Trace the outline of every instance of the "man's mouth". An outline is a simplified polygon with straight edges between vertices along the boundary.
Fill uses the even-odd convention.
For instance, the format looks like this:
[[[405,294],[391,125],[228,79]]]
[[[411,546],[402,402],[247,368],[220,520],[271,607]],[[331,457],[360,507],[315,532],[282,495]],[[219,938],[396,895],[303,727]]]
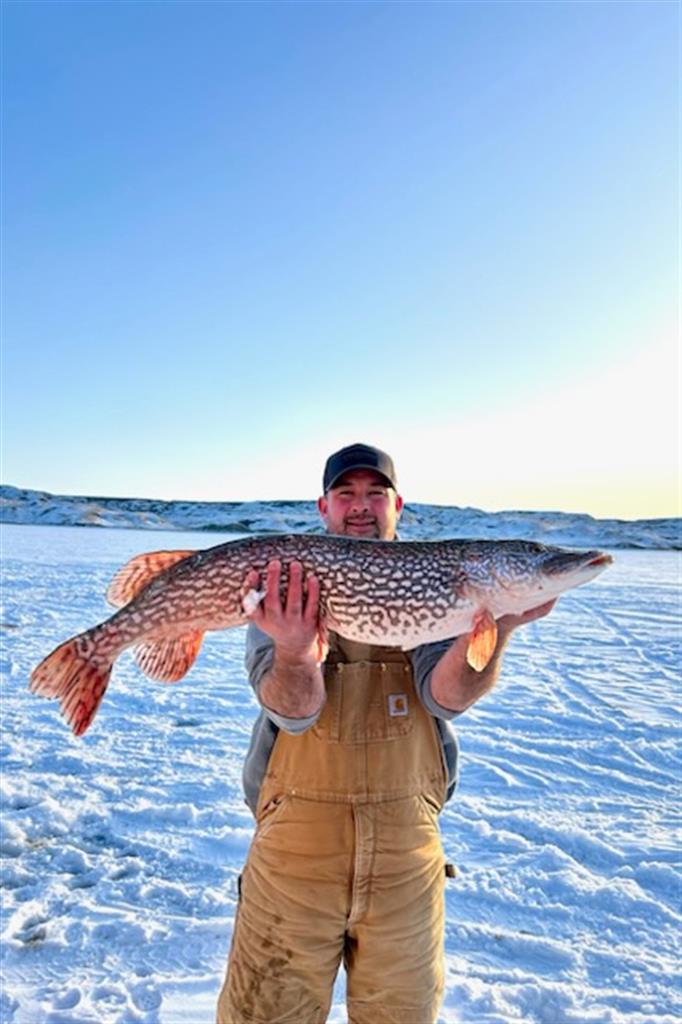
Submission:
[[[346,520],[346,530],[349,532],[355,532],[359,533],[372,532],[376,531],[377,527],[377,523],[375,519],[355,519],[353,520]]]

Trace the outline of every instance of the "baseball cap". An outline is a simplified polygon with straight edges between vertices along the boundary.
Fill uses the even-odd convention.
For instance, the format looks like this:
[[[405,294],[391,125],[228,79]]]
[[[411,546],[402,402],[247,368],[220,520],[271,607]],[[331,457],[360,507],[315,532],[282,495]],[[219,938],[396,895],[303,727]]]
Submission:
[[[360,443],[356,443],[341,449],[330,456],[325,465],[323,477],[323,491],[326,493],[344,473],[359,469],[365,469],[374,470],[382,476],[390,487],[397,490],[397,478],[393,462],[390,456],[378,448]]]

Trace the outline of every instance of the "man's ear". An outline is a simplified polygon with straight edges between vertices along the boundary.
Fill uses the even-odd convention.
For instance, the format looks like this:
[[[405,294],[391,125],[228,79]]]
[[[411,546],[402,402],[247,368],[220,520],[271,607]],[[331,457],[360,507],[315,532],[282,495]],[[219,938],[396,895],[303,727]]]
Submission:
[[[318,498],[317,504],[318,510],[323,519],[327,520],[326,519],[328,511],[328,503],[325,495],[323,495]]]
[[[404,501],[402,496],[396,493],[396,511],[399,516],[404,506]]]

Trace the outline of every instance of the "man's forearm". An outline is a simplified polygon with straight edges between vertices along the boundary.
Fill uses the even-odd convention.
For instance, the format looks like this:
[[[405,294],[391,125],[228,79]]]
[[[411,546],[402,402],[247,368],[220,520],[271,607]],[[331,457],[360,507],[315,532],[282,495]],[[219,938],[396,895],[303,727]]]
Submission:
[[[436,665],[431,676],[431,692],[433,697],[441,706],[450,710],[464,711],[492,688],[497,680],[501,667],[501,657],[509,636],[508,631],[498,634],[498,641],[492,659],[482,672],[478,672],[469,666],[467,659],[468,636],[463,636],[457,639]]]
[[[322,673],[318,664],[312,656],[293,658],[279,653],[276,648],[272,668],[263,677],[260,687],[260,699],[267,708],[284,717],[293,718],[305,718],[314,715],[320,710],[325,698],[325,688]]]
[[[470,638],[467,634],[457,638],[433,669],[431,680],[431,694],[441,706],[451,710],[464,711],[494,686],[501,668],[501,657],[511,633],[517,628],[546,616],[556,604],[556,598],[521,614],[504,616],[497,621],[497,643],[491,660],[484,670],[480,673],[471,668],[467,661],[467,650]]]

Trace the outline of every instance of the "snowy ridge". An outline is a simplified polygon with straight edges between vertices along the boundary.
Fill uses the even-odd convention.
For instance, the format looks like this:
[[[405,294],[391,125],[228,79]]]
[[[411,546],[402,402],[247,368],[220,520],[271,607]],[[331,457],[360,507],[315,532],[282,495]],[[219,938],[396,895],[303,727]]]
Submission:
[[[58,496],[44,492],[1,486],[0,491],[0,522],[29,525],[93,526],[144,529],[237,532],[241,534],[272,532],[314,532],[322,530],[315,502],[282,500],[220,503]],[[510,511],[490,513],[478,509],[408,503],[401,519],[401,535],[408,539],[478,538],[495,539],[521,538],[562,546],[657,549],[682,549],[682,519],[674,518],[629,521],[596,519],[586,514]]]

